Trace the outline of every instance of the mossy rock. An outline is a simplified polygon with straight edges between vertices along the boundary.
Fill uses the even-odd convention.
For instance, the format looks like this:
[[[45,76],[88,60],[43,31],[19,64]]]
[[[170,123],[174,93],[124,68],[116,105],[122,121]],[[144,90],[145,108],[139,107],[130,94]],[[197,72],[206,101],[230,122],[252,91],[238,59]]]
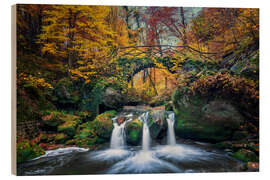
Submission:
[[[113,129],[113,125],[112,118],[116,116],[116,111],[107,111],[97,116],[93,122],[93,126],[94,130],[97,135],[98,136],[106,139],[110,139],[111,134]]]
[[[58,144],[64,144],[69,138],[66,134],[62,133],[60,133],[56,135],[55,138],[55,143]]]
[[[244,121],[241,115],[234,106],[225,100],[220,100],[218,99],[209,101],[208,97],[203,97],[198,95],[190,96],[185,95],[180,92],[175,92],[173,97],[174,101],[174,109],[176,121],[176,125],[175,130],[176,134],[180,137],[204,141],[209,142],[218,142],[228,140],[232,137],[235,131],[240,128],[240,124]]]
[[[143,126],[142,122],[137,119],[136,119],[132,121],[127,124],[126,129],[127,143],[134,145],[139,145],[140,141],[141,143],[142,133],[142,126]]]
[[[94,126],[89,125],[89,126],[81,130],[77,136],[82,139],[85,138],[90,137],[91,138],[97,135],[95,133],[93,127]]]
[[[167,115],[165,110],[154,110],[149,113],[148,121],[148,125],[151,137],[151,138],[156,139],[161,135],[162,130],[166,130],[167,124],[166,117]]]
[[[44,111],[42,118],[42,122],[46,125],[55,127],[63,123],[64,122],[65,114],[61,112],[55,111],[46,111],[45,113]]]
[[[66,115],[65,120],[65,122],[63,124],[59,125],[57,129],[58,129],[58,132],[62,132],[66,134],[71,137],[73,137],[74,136],[76,132],[76,128],[80,121],[79,117],[74,115]]]
[[[92,138],[90,138],[76,139],[76,145],[80,147],[87,147],[92,146],[97,144],[97,138],[99,137],[96,136]]]
[[[84,121],[88,121],[93,120],[92,117],[93,117],[93,113],[88,111],[81,111],[74,113],[79,116],[80,116],[80,118]]]
[[[112,118],[116,116],[116,111],[107,111],[97,116],[94,121],[89,121],[78,126],[75,137],[76,145],[82,147],[87,147],[103,143],[109,141],[113,128],[113,125]]]
[[[74,139],[69,139],[71,140],[67,140],[65,143],[65,145],[75,145],[76,144],[76,140]]]
[[[249,150],[245,149],[241,149],[231,155],[233,156],[233,157],[245,162],[257,162],[259,161],[259,157],[253,152]]]
[[[33,159],[42,155],[45,154],[45,151],[40,147],[36,144],[25,141],[24,141],[17,144],[17,163],[20,163],[25,162],[29,160]]]

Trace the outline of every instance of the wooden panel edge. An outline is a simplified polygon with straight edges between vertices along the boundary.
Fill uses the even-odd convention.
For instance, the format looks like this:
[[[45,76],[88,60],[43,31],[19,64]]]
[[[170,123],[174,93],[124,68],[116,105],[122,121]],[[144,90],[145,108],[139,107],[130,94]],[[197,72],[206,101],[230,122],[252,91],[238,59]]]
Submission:
[[[16,87],[16,59],[17,55],[16,32],[16,5],[12,5],[11,8],[11,92],[11,118],[11,165],[11,171],[13,175],[17,175],[16,150],[16,116],[17,112],[16,105],[17,98]]]

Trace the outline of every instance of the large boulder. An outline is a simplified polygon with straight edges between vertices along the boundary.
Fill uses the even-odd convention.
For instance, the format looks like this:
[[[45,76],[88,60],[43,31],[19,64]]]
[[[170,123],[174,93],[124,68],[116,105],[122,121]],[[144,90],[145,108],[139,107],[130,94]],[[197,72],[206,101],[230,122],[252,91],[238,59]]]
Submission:
[[[152,139],[158,139],[162,138],[162,135],[166,135],[163,133],[166,131],[167,125],[166,116],[166,111],[164,110],[152,110],[149,115],[148,122],[149,129],[150,133]]]
[[[240,125],[243,121],[243,117],[238,111],[236,107],[229,102],[223,99],[215,100],[216,99],[211,99],[197,95],[192,96],[182,96],[182,99],[177,99],[174,96],[174,110],[176,114],[176,135],[181,137],[210,142],[217,142],[227,140],[232,138],[234,132],[240,128]]]
[[[166,136],[167,123],[166,119],[167,115],[167,112],[163,109],[155,109],[153,108],[149,110],[149,112],[147,122],[149,129],[150,135],[152,140],[157,141],[161,141],[161,139],[165,136]],[[126,135],[127,143],[129,144],[136,145],[140,145],[142,141],[142,139],[143,133],[142,135],[143,127],[143,123],[141,119],[139,117],[139,116],[143,114],[139,114],[138,117],[129,122],[127,124],[125,129],[126,131]]]
[[[78,126],[77,131],[76,129],[75,141],[76,145],[80,147],[96,148],[96,146],[102,143],[110,141],[109,140],[113,129],[113,125],[112,118],[116,116],[116,111],[107,111],[97,116],[94,121],[89,121]],[[75,143],[73,142],[68,142],[71,143]]]
[[[141,121],[137,119],[133,120],[127,124],[125,129],[126,131],[126,139],[128,144],[136,145],[140,145],[142,137],[142,129],[143,125]]]
[[[107,87],[103,95],[102,100],[102,104],[106,106],[107,107],[117,109],[117,108],[121,107],[122,101],[123,103],[123,98],[121,94],[114,89],[110,87]]]
[[[112,118],[116,116],[116,111],[112,110],[113,111],[107,111],[97,116],[93,122],[93,126],[94,130],[97,135],[98,136],[105,139],[110,139],[111,134],[113,129],[113,123]]]

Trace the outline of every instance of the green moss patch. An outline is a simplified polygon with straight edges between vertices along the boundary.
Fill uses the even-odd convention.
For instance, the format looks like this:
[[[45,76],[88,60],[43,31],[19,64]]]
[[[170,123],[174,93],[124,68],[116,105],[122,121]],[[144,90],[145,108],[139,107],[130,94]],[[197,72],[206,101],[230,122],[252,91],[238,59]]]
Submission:
[[[17,163],[21,163],[35,158],[44,154],[45,154],[45,151],[40,147],[36,144],[25,141],[17,144]]]

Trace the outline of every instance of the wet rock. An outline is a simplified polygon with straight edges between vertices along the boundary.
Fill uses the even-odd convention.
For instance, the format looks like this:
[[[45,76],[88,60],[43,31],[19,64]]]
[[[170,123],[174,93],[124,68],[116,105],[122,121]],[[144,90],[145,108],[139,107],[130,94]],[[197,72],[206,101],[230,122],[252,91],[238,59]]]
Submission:
[[[166,111],[164,110],[152,110],[149,115],[148,121],[148,125],[150,133],[152,139],[157,139],[163,130],[165,130],[167,126],[166,117]]]
[[[127,124],[125,129],[126,131],[126,139],[128,144],[136,145],[140,145],[142,137],[142,126],[143,126],[142,122],[137,119],[136,119],[132,121]]]
[[[123,116],[119,116],[119,118],[118,116],[116,120],[119,126],[121,124],[125,121],[125,117]]]

